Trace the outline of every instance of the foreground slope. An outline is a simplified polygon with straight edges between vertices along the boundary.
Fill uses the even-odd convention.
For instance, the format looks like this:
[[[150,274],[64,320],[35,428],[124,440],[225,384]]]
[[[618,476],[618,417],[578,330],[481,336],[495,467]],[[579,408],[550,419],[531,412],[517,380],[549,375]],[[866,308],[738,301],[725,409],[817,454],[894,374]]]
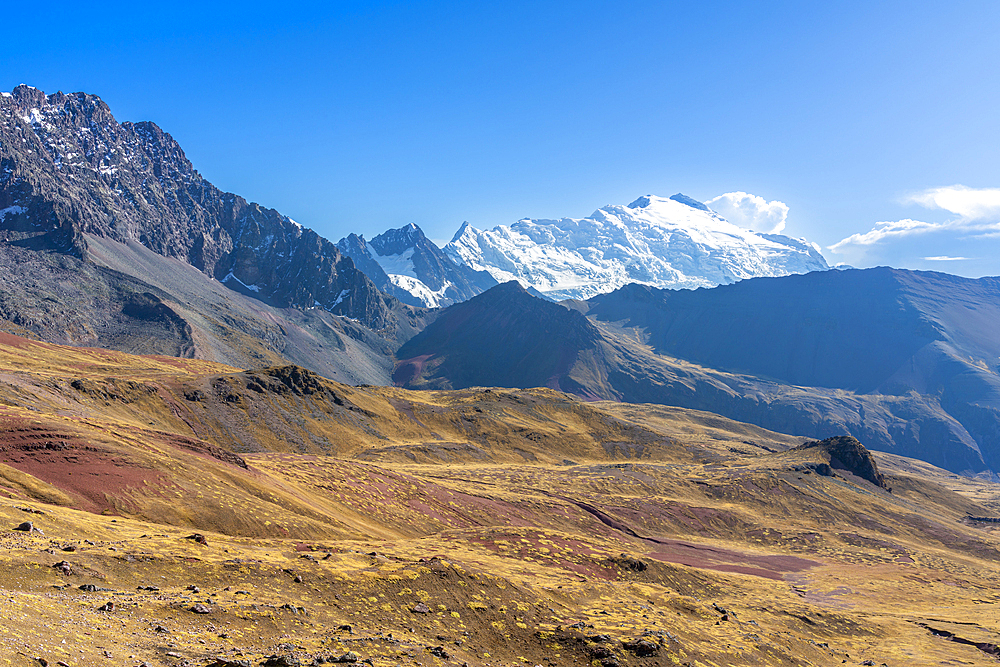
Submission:
[[[420,393],[384,387],[346,387],[289,366],[240,371],[208,362],[55,346],[9,336],[0,339],[0,489],[0,521],[42,530],[3,532],[0,642],[11,665],[55,664],[237,665],[242,664],[320,664],[333,658],[368,659],[375,665],[407,664],[793,665],[986,663],[997,650],[996,611],[1000,543],[991,524],[970,520],[998,512],[996,487],[896,457],[872,456],[851,438],[813,444],[706,413],[676,408],[609,403],[584,404],[551,390],[476,390]]]
[[[915,457],[960,473],[994,472],[1000,453],[1000,388],[995,361],[1000,354],[991,323],[1000,320],[1000,293],[995,279],[970,280],[947,275],[884,269],[820,272],[772,279],[756,279],[710,289],[673,291],[634,284],[584,302],[567,302],[562,310],[505,285],[442,312],[438,319],[399,349],[394,381],[409,388],[464,387],[493,384],[515,387],[547,386],[590,398],[673,405],[711,411],[776,430],[823,438],[847,432],[877,449]]]

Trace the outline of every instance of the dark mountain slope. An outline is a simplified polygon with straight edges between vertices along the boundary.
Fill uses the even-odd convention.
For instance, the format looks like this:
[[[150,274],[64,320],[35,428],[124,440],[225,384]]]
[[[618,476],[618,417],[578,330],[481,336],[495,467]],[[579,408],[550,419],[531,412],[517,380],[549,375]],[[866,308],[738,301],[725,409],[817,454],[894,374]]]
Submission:
[[[124,243],[135,241],[164,257],[178,258],[199,270],[274,306],[303,308],[322,307],[333,313],[350,316],[377,331],[391,331],[396,325],[393,300],[383,294],[331,243],[279,213],[217,189],[195,170],[175,140],[151,122],[117,123],[106,104],[95,96],[82,93],[48,95],[27,86],[21,86],[0,98],[0,240],[37,250],[52,250],[87,258],[87,234]]]
[[[797,433],[819,439],[849,433],[871,448],[923,459],[958,472],[978,472],[1000,468],[1000,414],[995,370],[983,358],[966,358],[970,349],[989,351],[994,343],[981,337],[987,329],[969,324],[946,296],[952,277],[889,270],[852,271],[753,280],[715,289],[678,292],[631,286],[587,302],[566,302],[567,308],[547,310],[545,327],[537,326],[534,311],[540,302],[521,290],[492,290],[464,304],[461,316],[446,308],[438,320],[402,348],[394,379],[405,387],[498,384],[523,387],[545,384],[590,398],[659,403],[715,412],[782,432]],[[587,312],[594,331],[574,324],[585,336],[548,334],[549,358],[560,358],[561,366],[550,362],[545,373],[536,373],[537,362],[528,363],[525,341],[537,341],[546,333],[568,330],[584,311]],[[990,320],[992,283],[956,279],[977,324]],[[498,311],[518,314],[517,319],[495,321],[484,327],[477,318]],[[478,344],[489,345],[488,363],[479,361],[476,374],[465,373],[464,365],[477,363]],[[926,304],[941,303],[948,307],[934,310]],[[504,331],[516,327],[517,335]]]
[[[470,300],[447,308],[435,322],[401,347],[396,354],[400,361],[393,376],[397,384],[415,388],[463,388],[473,386],[530,387],[545,386],[566,391],[582,392],[582,388],[567,376],[583,352],[593,350],[601,341],[601,334],[584,316],[551,302],[532,297],[515,280],[493,288]]]
[[[971,280],[945,274],[880,269],[821,272],[784,277],[755,279],[707,290],[664,290],[632,284],[613,293],[596,296],[588,302],[587,313],[591,318],[645,331],[650,345],[658,352],[721,369],[770,377],[794,384],[843,388],[862,392],[892,390],[885,385],[900,382],[922,392],[933,390],[934,374],[916,375],[907,368],[912,357],[928,346],[966,356],[973,356],[988,366],[1000,357],[1000,338],[992,333],[1000,318],[1000,281],[990,278]]]

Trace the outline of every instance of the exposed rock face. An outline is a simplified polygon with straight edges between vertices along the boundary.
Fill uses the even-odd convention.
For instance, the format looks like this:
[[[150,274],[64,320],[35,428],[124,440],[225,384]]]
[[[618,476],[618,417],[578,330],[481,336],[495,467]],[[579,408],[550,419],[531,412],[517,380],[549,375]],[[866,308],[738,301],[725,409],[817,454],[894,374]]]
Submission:
[[[126,243],[136,241],[160,255],[181,259],[229,285],[279,307],[321,308],[357,319],[377,331],[393,325],[392,299],[382,294],[333,244],[283,215],[213,186],[195,170],[176,141],[152,122],[117,122],[101,98],[83,93],[47,95],[23,84],[0,98],[0,240],[35,249],[52,250],[84,257],[87,250],[86,233]]]
[[[830,466],[835,469],[845,470],[884,489],[889,489],[884,476],[879,471],[876,462],[869,451],[856,439],[850,436],[835,436],[824,440],[805,443],[796,449],[819,449],[830,456]]]

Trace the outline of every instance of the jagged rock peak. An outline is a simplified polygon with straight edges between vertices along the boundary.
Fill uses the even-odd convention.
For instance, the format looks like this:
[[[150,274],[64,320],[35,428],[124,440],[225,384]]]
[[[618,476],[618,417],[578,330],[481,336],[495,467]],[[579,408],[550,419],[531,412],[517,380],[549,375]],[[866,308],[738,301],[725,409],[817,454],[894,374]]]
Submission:
[[[83,93],[46,95],[38,89],[23,85],[0,97],[0,239],[33,248],[87,256],[86,234],[125,243],[138,243],[154,253],[184,261],[232,288],[281,307],[320,308],[357,319],[377,331],[392,327],[394,300],[384,301],[374,285],[330,242],[278,212],[217,189],[195,170],[178,143],[153,122],[118,122],[100,97]]]

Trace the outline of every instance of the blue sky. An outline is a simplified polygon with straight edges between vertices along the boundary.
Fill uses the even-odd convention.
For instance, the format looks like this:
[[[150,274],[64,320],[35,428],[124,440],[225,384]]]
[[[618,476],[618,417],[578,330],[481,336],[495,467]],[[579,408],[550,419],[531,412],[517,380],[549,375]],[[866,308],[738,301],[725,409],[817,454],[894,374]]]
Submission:
[[[24,82],[49,92],[82,90],[102,96],[119,120],[153,120],[177,139],[200,172],[218,186],[279,210],[335,241],[352,230],[370,236],[415,221],[433,239],[448,239],[465,219],[481,229],[527,217],[583,217],[604,204],[629,202],[641,195],[683,192],[702,201],[738,191],[761,197],[723,200],[772,216],[787,207],[783,233],[818,242],[831,262],[940,270],[972,276],[1000,274],[1000,3],[992,2],[688,2],[412,2],[236,4],[48,4],[5,7],[6,32],[0,46],[0,91]]]

